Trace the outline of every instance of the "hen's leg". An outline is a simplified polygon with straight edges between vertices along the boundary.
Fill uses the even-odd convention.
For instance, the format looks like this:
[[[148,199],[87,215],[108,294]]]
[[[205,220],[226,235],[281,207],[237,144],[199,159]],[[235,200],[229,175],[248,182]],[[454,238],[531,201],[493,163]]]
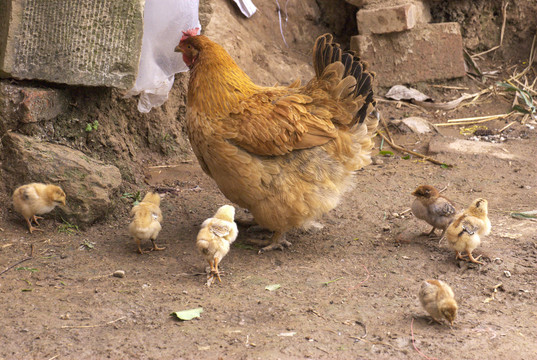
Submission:
[[[282,250],[287,247],[291,246],[292,244],[285,239],[285,233],[279,232],[280,231],[275,231],[272,237],[271,242],[269,245],[264,247],[259,250],[259,254],[269,251],[275,250],[277,249]]]

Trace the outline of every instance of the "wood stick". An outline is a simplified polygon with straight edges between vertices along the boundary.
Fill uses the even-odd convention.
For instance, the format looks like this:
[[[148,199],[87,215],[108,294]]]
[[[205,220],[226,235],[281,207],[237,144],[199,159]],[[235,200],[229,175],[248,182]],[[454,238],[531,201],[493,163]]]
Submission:
[[[423,159],[438,165],[444,165],[449,167],[453,167],[453,165],[447,164],[439,161],[435,159],[419,153],[415,152],[411,150],[408,150],[391,142],[387,137],[380,132],[377,132],[392,148],[399,151],[407,153],[412,155],[417,156]]]

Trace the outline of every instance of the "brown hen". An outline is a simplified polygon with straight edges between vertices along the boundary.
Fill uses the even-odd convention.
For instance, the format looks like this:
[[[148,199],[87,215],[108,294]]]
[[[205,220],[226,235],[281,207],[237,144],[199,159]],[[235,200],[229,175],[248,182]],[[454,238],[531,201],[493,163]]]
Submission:
[[[336,206],[344,193],[351,187],[353,173],[371,162],[370,155],[373,144],[371,139],[379,121],[369,115],[374,108],[372,85],[373,74],[365,70],[365,66],[354,54],[342,51],[329,34],[322,35],[316,40],[313,50],[313,63],[316,75],[306,86],[300,86],[299,80],[288,86],[263,87],[254,84],[223,48],[205,36],[196,35],[196,29],[184,33],[175,51],[183,53],[183,59],[190,69],[187,109],[187,130],[192,147],[203,170],[214,179],[222,192],[229,200],[249,210],[259,225],[274,232],[271,241],[260,252],[291,245],[285,239],[285,232],[317,219]]]

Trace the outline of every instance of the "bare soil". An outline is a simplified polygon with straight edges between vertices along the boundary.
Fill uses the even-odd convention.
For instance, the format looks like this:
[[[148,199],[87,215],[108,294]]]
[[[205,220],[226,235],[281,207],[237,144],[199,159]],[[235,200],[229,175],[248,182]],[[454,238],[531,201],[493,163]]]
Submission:
[[[316,231],[297,230],[289,234],[291,249],[258,255],[256,249],[245,244],[246,237],[260,237],[240,227],[239,239],[222,263],[223,282],[205,286],[205,264],[194,245],[200,223],[226,201],[209,177],[202,173],[196,161],[148,169],[148,182],[168,192],[162,202],[165,222],[157,244],[166,246],[166,251],[137,255],[135,242],[128,237],[126,229],[130,219],[120,210],[117,219],[68,235],[53,214],[43,221],[44,232],[28,233],[22,218],[6,210],[0,224],[0,271],[28,257],[33,246],[33,257],[0,275],[0,297],[2,306],[1,359],[79,359],[84,358],[183,359],[271,359],[318,358],[418,359],[416,347],[429,358],[485,359],[503,358],[530,359],[537,351],[536,281],[537,237],[534,221],[513,219],[509,212],[535,209],[537,202],[537,175],[535,159],[536,131],[516,123],[501,146],[514,159],[499,159],[488,155],[438,154],[438,159],[455,166],[450,170],[413,158],[375,156],[376,162],[356,174],[356,187],[337,208],[322,219],[324,229]],[[485,265],[477,266],[454,260],[454,254],[443,244],[419,235],[430,227],[406,212],[412,200],[411,190],[423,183],[436,185],[462,209],[474,198],[483,197],[489,200],[492,232],[475,252],[485,258]],[[461,308],[454,326],[432,324],[416,298],[420,282],[429,278],[440,278],[451,285]],[[419,114],[435,122],[435,116],[412,108],[381,104],[380,108],[386,118]],[[393,133],[397,143],[422,151],[432,137]],[[204,308],[200,318],[183,323],[172,317],[171,312],[199,307]],[[508,104],[490,98],[478,111],[488,113],[508,108]],[[459,138],[458,130],[442,128],[442,133]],[[111,276],[115,270],[125,270],[125,278]],[[504,121],[486,124],[497,129],[506,125]],[[275,291],[264,290],[270,284],[282,285]],[[240,209],[237,216],[246,220],[249,215]],[[124,209],[130,209],[131,199],[124,198]],[[460,116],[461,110],[447,114],[449,118]]]
[[[509,212],[535,210],[537,202],[536,124],[522,125],[519,117],[485,123],[488,129],[497,130],[517,119],[504,133],[499,149],[513,158],[498,158],[488,154],[441,153],[433,156],[453,168],[446,168],[393,151],[395,156],[379,156],[380,141],[377,137],[373,164],[356,173],[356,186],[337,208],[320,220],[325,227],[319,230],[295,230],[287,236],[293,247],[260,255],[245,240],[265,236],[240,227],[239,238],[222,262],[222,282],[206,287],[205,262],[195,249],[195,238],[201,223],[227,202],[212,180],[202,172],[193,155],[180,156],[171,151],[166,164],[141,155],[138,162],[146,175],[147,186],[139,188],[142,193],[154,187],[165,194],[161,206],[164,215],[163,228],[157,243],[166,250],[139,255],[127,231],[132,200],[127,197],[120,199],[116,212],[107,221],[80,232],[63,224],[58,212],[46,216],[41,225],[45,232],[28,233],[25,222],[11,210],[10,199],[0,193],[0,299],[0,359],[374,359],[533,359],[537,351],[537,234],[535,221],[514,219]],[[483,266],[456,260],[446,243],[419,235],[431,227],[413,217],[408,210],[413,199],[410,193],[420,184],[434,184],[462,210],[476,197],[488,198],[492,231],[474,253],[483,257]],[[448,112],[430,112],[411,106],[381,102],[378,107],[386,120],[418,115],[436,124],[448,119],[510,112],[512,99],[496,95],[480,99],[475,105]],[[416,298],[421,281],[431,278],[442,279],[453,287],[460,311],[453,327],[432,323]],[[439,134],[403,134],[391,128],[396,143],[426,154],[432,137],[468,139],[457,127],[442,127]],[[492,82],[478,86],[473,80],[463,79],[436,84],[463,87],[467,90],[444,89],[425,83],[415,86],[440,101],[452,100],[464,92],[473,93]],[[311,73],[311,68],[295,68],[296,72],[284,78],[286,64],[275,64],[268,59],[270,66],[284,70],[253,74],[253,64],[246,67],[253,78],[267,82]],[[480,63],[483,71],[501,69],[498,79],[509,77],[507,70],[521,62],[501,62],[492,55],[488,63]],[[171,316],[171,312],[202,307],[201,317],[184,323]],[[268,43],[281,42],[279,30],[266,33],[260,25],[256,33]],[[264,67],[261,47],[243,55]],[[147,117],[140,117],[155,134],[164,131]],[[159,111],[172,113],[183,104],[177,100]],[[172,132],[179,148],[183,148],[179,125]],[[232,11],[227,2],[217,1],[214,9]],[[318,26],[318,10],[304,18]],[[299,40],[287,39],[300,44],[312,35],[307,30]],[[260,5],[266,17],[273,8],[267,4]],[[238,209],[238,218],[249,219],[246,210]],[[531,2],[518,1],[516,6],[530,8]],[[126,271],[123,278],[111,275],[118,270]],[[280,288],[270,292],[265,286],[279,284]],[[126,188],[137,190],[131,182]],[[279,28],[274,20],[268,25]]]

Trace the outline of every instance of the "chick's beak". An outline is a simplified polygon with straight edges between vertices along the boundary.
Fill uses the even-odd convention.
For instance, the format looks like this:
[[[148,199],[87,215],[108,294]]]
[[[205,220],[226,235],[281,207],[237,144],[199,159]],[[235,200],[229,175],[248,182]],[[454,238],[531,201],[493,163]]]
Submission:
[[[179,45],[177,45],[174,50],[175,52],[179,52],[182,53],[183,52]]]

